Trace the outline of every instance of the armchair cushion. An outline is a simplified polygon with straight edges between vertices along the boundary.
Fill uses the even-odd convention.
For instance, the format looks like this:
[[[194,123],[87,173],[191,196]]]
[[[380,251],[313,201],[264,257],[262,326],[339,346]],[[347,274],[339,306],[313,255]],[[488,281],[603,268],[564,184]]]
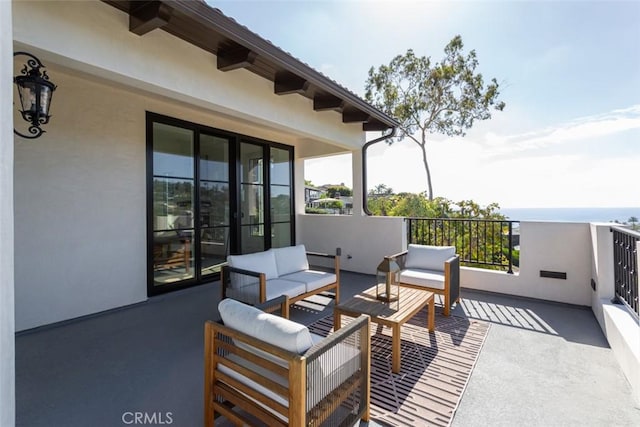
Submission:
[[[408,269],[418,269],[427,270],[444,271],[444,265],[447,260],[455,255],[455,246],[433,246],[409,244],[405,265],[404,267]]]
[[[445,289],[444,276],[442,271],[415,269],[404,269],[400,275],[400,282],[416,286],[421,286],[443,290]]]
[[[220,315],[225,325],[253,337],[289,351],[301,354],[313,345],[312,337],[307,327],[287,319],[264,312],[256,308],[231,299],[223,299],[218,306]]]
[[[300,245],[280,248],[275,248],[270,250],[274,254],[277,267],[277,272],[279,276],[283,276],[292,273],[309,269],[305,245],[301,244]]]

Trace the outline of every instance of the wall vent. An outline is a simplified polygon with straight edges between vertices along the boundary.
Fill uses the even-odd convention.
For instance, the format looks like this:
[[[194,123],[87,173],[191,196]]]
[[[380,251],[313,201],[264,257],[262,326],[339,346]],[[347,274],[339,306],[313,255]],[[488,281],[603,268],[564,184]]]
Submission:
[[[548,271],[544,270],[540,270],[540,277],[550,278],[566,280],[567,278],[567,273],[565,272]]]

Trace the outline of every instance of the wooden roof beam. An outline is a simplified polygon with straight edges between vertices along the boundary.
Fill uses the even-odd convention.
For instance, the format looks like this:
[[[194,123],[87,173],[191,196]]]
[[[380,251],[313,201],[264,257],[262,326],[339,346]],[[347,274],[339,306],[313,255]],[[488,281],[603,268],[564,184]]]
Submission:
[[[129,17],[129,30],[137,35],[141,36],[155,29],[160,28],[168,24],[172,14],[173,10],[171,7],[164,3],[159,1],[148,1],[146,2],[132,2],[132,8]]]
[[[276,73],[274,81],[274,93],[279,95],[292,94],[292,93],[305,94],[310,85],[309,81],[293,73],[286,71]]]
[[[349,111],[343,111],[342,118],[343,123],[347,123],[366,122],[370,119],[370,115],[368,113],[358,110],[353,110]]]
[[[233,49],[219,49],[217,55],[217,68],[222,71],[229,71],[241,68],[245,68],[251,66],[259,55],[249,49],[240,46]]]
[[[313,107],[315,111],[326,111],[333,110],[341,112],[345,105],[345,102],[341,99],[335,96],[331,95],[319,95],[314,97],[313,102]]]
[[[374,120],[370,120],[367,122],[363,123],[363,131],[384,131],[390,128],[390,126],[380,121],[373,119]]]

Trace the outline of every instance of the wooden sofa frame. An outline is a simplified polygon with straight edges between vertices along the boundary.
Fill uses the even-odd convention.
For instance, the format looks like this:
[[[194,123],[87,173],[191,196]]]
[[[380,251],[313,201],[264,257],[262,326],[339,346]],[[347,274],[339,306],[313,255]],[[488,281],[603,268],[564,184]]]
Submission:
[[[443,295],[444,301],[443,313],[446,317],[450,315],[450,308],[453,303],[459,302],[460,298],[460,264],[459,255],[455,255],[444,262],[444,289],[434,288],[399,282],[401,286],[427,290],[431,292]],[[386,257],[395,260],[403,271],[405,269],[406,257],[409,251],[406,250],[397,254]]]
[[[339,304],[340,294],[340,255],[335,255],[323,253],[306,251],[307,257],[312,256],[330,259],[333,259],[333,267],[336,278],[335,282],[313,290],[312,291],[303,293],[294,297],[283,295],[287,302],[286,303],[282,313],[282,317],[289,318],[289,306],[310,296],[318,294],[327,291],[333,291],[335,295],[335,305]],[[224,265],[221,270],[220,277],[222,292],[222,299],[227,298],[226,291],[229,282],[231,273],[235,273],[255,277],[259,279],[259,303],[262,304],[266,302],[266,275],[261,272],[242,269]]]
[[[333,426],[336,422],[335,417],[344,417],[339,423],[355,424],[358,419],[369,421],[370,381],[370,316],[363,315],[321,341],[302,354],[293,353],[247,335],[223,325],[221,320],[205,322],[204,353],[205,370],[204,399],[204,426],[209,427],[213,426],[217,415],[222,415],[237,426],[253,425],[252,416],[269,426],[320,426],[324,421]],[[307,391],[330,387],[326,384],[312,384],[313,369],[319,369],[320,356],[331,357],[327,352],[337,345],[347,342],[359,348],[359,369],[332,390],[312,408],[307,408]],[[289,403],[285,406],[217,369],[220,364],[248,378],[282,397]],[[287,384],[288,388],[258,372],[250,370],[237,363],[237,356],[261,367],[278,376]],[[281,297],[256,307],[272,311],[287,307],[285,298]],[[247,345],[287,362],[285,367],[256,352],[246,351]],[[231,353],[236,356],[235,361],[228,358]],[[289,421],[284,422],[277,414]]]

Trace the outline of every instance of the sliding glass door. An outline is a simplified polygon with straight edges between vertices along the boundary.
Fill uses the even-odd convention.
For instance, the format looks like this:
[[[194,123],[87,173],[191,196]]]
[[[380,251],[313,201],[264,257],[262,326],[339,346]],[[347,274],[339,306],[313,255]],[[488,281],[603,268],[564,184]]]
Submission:
[[[194,235],[194,223],[193,219],[195,171],[194,158],[194,133],[189,130],[161,123],[153,123],[153,215],[153,239],[152,250],[154,283],[165,284],[194,279],[194,258],[192,242]]]
[[[200,270],[203,277],[218,272],[221,264],[225,262],[230,248],[231,225],[230,188],[229,139],[205,134],[201,134],[199,142],[200,154],[200,167],[199,171],[200,183],[199,203],[200,211],[200,255],[201,263]]]
[[[148,245],[148,293],[152,295],[214,280],[229,254],[258,252],[273,247],[287,246],[293,244],[292,147],[253,139],[223,131],[148,113],[147,123],[148,143],[147,169],[149,186],[148,207],[149,240]]]

